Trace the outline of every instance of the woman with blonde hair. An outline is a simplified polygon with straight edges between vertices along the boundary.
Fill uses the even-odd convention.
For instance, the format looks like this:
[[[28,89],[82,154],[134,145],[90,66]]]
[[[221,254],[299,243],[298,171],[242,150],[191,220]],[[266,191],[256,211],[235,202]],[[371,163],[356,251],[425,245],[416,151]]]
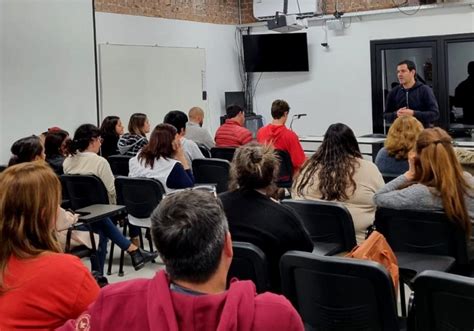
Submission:
[[[386,185],[375,194],[374,199],[377,206],[398,209],[443,210],[452,221],[457,223],[465,232],[467,236],[471,236],[471,221],[474,216],[474,197],[473,193],[474,179],[470,174],[463,172],[460,164],[456,157],[452,144],[452,139],[442,128],[437,128],[424,129],[419,136],[416,145],[416,153],[412,153],[409,158],[409,170]]]
[[[353,220],[357,242],[361,244],[365,239],[367,228],[373,224],[376,208],[373,202],[373,194],[384,185],[383,177],[376,166],[370,161],[363,159],[357,141],[353,132],[346,124],[337,123],[329,126],[325,134],[323,142],[316,152],[303,166],[292,188],[292,196],[296,199],[301,199],[335,201],[341,202],[348,208]]]
[[[265,254],[269,263],[269,272],[272,291],[280,292],[279,260],[284,253],[290,250],[297,250],[311,252],[313,248],[313,244],[298,215],[290,208],[280,204],[271,198],[276,189],[275,180],[278,175],[279,161],[271,146],[262,145],[251,143],[240,147],[236,151],[231,166],[231,174],[230,191],[219,195],[223,205],[229,223],[229,227],[233,240],[252,243],[261,249]]]
[[[401,174],[408,170],[408,153],[414,149],[417,138],[423,129],[422,123],[412,116],[401,116],[396,119],[391,126],[388,133],[384,148],[379,151],[376,157],[375,162],[380,172],[388,174]]]
[[[46,163],[40,161],[19,164],[10,167],[0,174],[0,246],[0,330],[24,329],[53,329],[62,325],[66,320],[78,317],[96,298],[99,292],[99,288],[94,279],[86,268],[77,257],[61,253],[61,247],[56,238],[55,229],[61,198],[61,186],[58,178]]]

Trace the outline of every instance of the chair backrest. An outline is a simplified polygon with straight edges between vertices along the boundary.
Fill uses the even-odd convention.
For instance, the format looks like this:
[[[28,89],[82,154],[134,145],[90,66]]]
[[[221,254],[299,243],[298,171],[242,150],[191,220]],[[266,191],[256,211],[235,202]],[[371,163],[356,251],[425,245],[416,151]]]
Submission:
[[[7,165],[0,165],[0,173],[4,171],[7,167]]]
[[[216,192],[219,193],[227,191],[229,179],[230,164],[227,160],[210,158],[208,159],[193,159],[192,164],[193,173],[195,180],[196,184],[202,183],[217,184],[216,188]]]
[[[111,155],[107,159],[111,167],[112,173],[116,176],[128,176],[129,170],[129,161],[132,157],[128,155]]]
[[[399,176],[400,176],[400,174],[384,173],[382,173],[383,178],[385,183],[387,183],[391,181]]]
[[[414,286],[415,296],[415,316],[416,330],[430,330],[434,331],[457,330],[474,330],[474,278],[465,277],[457,275],[434,271],[423,271],[415,280]]]
[[[339,243],[344,251],[351,251],[356,244],[354,224],[351,216],[348,210],[343,204],[335,202],[321,201],[297,200],[283,200],[282,203],[292,208],[300,216],[314,243],[322,242],[323,243]]]
[[[424,254],[450,256],[455,258],[457,264],[468,264],[466,237],[462,230],[453,222],[449,220],[444,212],[436,211],[399,210],[386,208],[378,208],[375,217],[375,228],[384,235],[391,248],[396,252],[408,252]]]
[[[257,292],[262,293],[269,289],[268,267],[265,255],[261,249],[250,243],[233,241],[233,259],[228,274],[228,282],[235,277],[240,280],[252,280],[256,286]]]
[[[94,204],[109,204],[108,193],[101,179],[94,175],[61,175],[60,179],[62,183],[63,191],[63,196],[67,197],[70,202],[71,208],[75,210]]]
[[[336,257],[330,257],[295,251],[289,251],[281,257],[280,265],[283,294],[290,300],[301,316],[307,330],[330,330],[334,331],[353,330],[380,330],[399,331],[395,294],[393,284],[388,273],[380,264],[370,261]]]
[[[214,147],[212,148],[211,149],[211,154],[212,158],[224,159],[230,162],[232,161],[236,148],[232,147]]]
[[[204,145],[199,143],[196,143],[201,152],[205,158],[211,158],[211,153],[209,149]]]
[[[291,158],[288,152],[281,150],[275,150],[275,152],[280,160],[280,165],[278,178],[276,182],[277,186],[291,187],[292,183],[293,167],[292,163]]]
[[[121,205],[125,205],[127,209],[127,213],[137,218],[149,218],[154,209],[156,208],[165,193],[164,187],[159,181],[149,178],[132,178],[120,176],[115,179],[115,184],[117,195],[117,203]]]

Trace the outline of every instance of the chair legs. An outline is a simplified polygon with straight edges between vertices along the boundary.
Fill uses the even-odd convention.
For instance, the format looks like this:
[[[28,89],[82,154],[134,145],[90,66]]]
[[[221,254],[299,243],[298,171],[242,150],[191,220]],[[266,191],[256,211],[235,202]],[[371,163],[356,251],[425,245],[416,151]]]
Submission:
[[[400,297],[400,301],[401,311],[402,317],[406,317],[407,315],[406,303],[405,288],[404,283],[401,278],[399,281]]]
[[[108,264],[107,275],[111,275],[111,271],[113,262],[114,248],[115,244],[112,242],[111,242],[109,258]]]

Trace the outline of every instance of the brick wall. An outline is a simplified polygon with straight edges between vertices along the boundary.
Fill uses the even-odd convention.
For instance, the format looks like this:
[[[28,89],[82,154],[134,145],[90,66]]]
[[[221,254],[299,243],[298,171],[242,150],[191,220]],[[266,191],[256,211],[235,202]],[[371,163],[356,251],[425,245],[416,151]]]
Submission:
[[[133,15],[159,17],[204,22],[223,24],[239,24],[238,0],[95,0],[96,11]],[[342,12],[346,12],[363,11],[390,8],[395,7],[394,3],[404,3],[404,0],[338,0],[338,10]],[[240,0],[242,23],[250,23],[255,21],[253,14],[253,0]],[[320,13],[333,13],[335,9],[335,4],[336,0],[314,0],[319,2]],[[407,0],[409,4],[418,4],[420,0]],[[434,0],[421,0],[422,3],[430,3],[435,2]],[[445,0],[445,2],[458,2],[461,0]]]

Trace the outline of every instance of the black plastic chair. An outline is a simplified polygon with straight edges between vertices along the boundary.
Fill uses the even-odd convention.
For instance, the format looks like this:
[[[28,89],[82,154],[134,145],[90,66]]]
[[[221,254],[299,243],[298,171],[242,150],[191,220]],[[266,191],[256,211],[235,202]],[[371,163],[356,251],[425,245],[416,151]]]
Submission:
[[[415,304],[414,309],[414,318],[417,330],[443,331],[450,330],[474,330],[474,278],[465,277],[441,272],[431,271],[424,271],[414,280],[414,287],[415,293],[414,300]]]
[[[233,241],[233,252],[234,254],[227,278],[229,283],[234,277],[240,280],[252,280],[256,286],[257,293],[263,293],[269,289],[268,267],[265,255],[261,249],[250,243]]]
[[[282,203],[292,208],[302,219],[305,227],[308,231],[310,235],[315,247],[313,252],[320,255],[334,255],[341,252],[347,251],[351,251],[356,244],[354,225],[350,213],[344,205],[336,202],[301,200],[283,200]]]
[[[205,158],[211,158],[211,153],[209,149],[204,145],[199,143],[196,143],[201,152]]]
[[[276,182],[276,186],[283,188],[291,188],[293,182],[292,178],[293,174],[293,167],[292,163],[291,158],[288,152],[281,150],[274,150],[280,160],[280,165],[278,178]]]
[[[305,325],[305,330],[327,330],[336,331],[359,330],[370,330],[399,331],[403,322],[398,320],[395,291],[390,276],[385,268],[376,262],[346,258],[322,256],[298,251],[290,251],[283,255],[280,262],[283,294],[290,300],[302,318]]]
[[[126,155],[111,155],[107,159],[111,167],[112,173],[116,176],[128,176],[129,172],[129,160],[133,157]]]
[[[382,173],[383,178],[385,183],[387,183],[400,176],[400,174],[384,173]]]
[[[63,191],[63,196],[67,197],[70,205],[73,210],[77,210],[91,206],[109,205],[109,200],[107,191],[101,179],[94,175],[65,175],[60,175]],[[121,205],[115,205],[112,212],[108,210],[107,214],[102,215],[96,215],[96,222],[106,217],[117,217],[125,216],[123,211],[124,207]],[[108,273],[110,273],[113,255],[113,244],[112,246],[109,258]]]
[[[216,192],[219,193],[224,192],[228,190],[229,174],[230,168],[230,164],[228,161],[221,159],[210,158],[208,159],[193,159],[192,164],[193,173],[195,180],[195,184],[216,184]]]
[[[7,167],[7,165],[0,165],[0,173],[4,171]]]
[[[149,247],[151,252],[154,251],[150,233],[151,222],[150,217],[152,212],[158,205],[166,191],[163,186],[159,181],[149,178],[132,178],[120,176],[115,179],[115,184],[117,195],[117,203],[127,206],[127,217],[128,223],[138,227],[147,229],[147,238],[149,242]],[[124,252],[122,250],[121,255],[119,271],[119,276],[123,276],[123,256]],[[127,222],[125,222],[123,232],[126,236],[127,226]],[[143,249],[143,238],[140,231],[140,242]]]
[[[377,230],[384,235],[387,241],[397,257],[400,273],[400,289],[401,303],[405,302],[405,292],[402,284],[407,284],[411,289],[413,285],[413,280],[415,276],[425,270],[448,271],[454,268],[461,270],[467,268],[468,264],[466,236],[463,232],[454,222],[450,221],[443,212],[431,211],[398,210],[386,208],[379,208],[376,212],[374,224]],[[402,303],[402,315],[406,316],[406,307]]]
[[[232,147],[214,147],[212,148],[211,149],[211,154],[212,158],[224,159],[230,162],[232,161],[236,148]]]

